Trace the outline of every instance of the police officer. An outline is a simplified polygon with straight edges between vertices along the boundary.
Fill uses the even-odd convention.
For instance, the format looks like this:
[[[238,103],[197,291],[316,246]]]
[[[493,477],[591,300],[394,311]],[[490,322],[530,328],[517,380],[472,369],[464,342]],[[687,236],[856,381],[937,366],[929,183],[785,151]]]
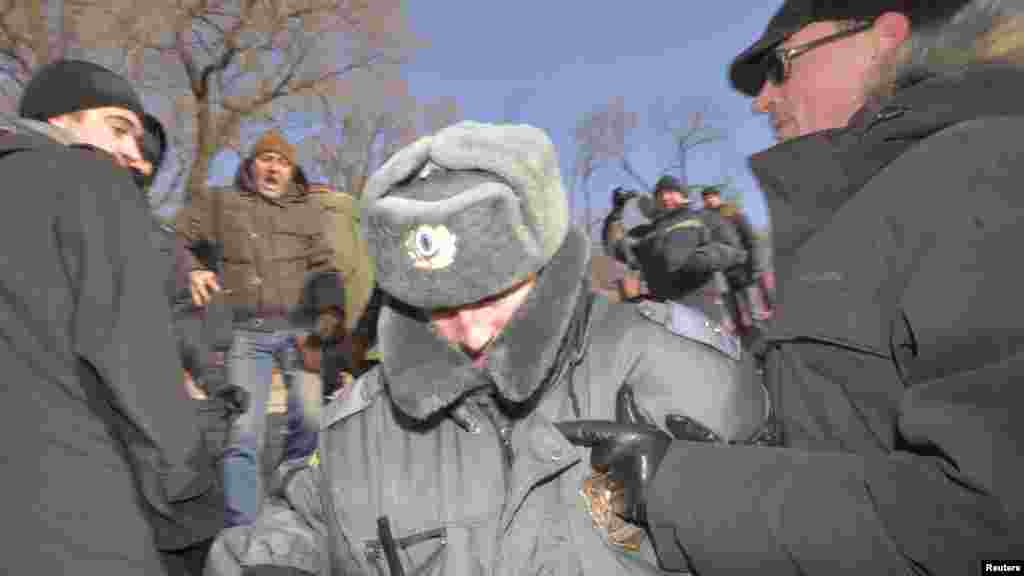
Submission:
[[[654,552],[639,530],[628,528],[611,511],[605,476],[593,475],[584,458],[551,424],[560,419],[641,415],[689,439],[743,441],[756,432],[764,417],[763,393],[744,367],[702,322],[674,332],[650,316],[669,307],[653,302],[616,305],[591,292],[589,280],[590,243],[583,231],[572,226],[553,143],[543,131],[526,125],[504,126],[464,122],[422,139],[400,151],[372,176],[363,195],[362,221],[383,299],[378,326],[381,361],[324,410],[317,464],[296,466],[281,476],[280,499],[269,504],[254,525],[225,529],[210,554],[209,575],[372,574],[466,575],[471,574],[658,574]],[[587,493],[588,510],[578,505],[581,486]]]
[[[738,241],[740,247],[747,251],[748,257],[745,263],[728,269],[726,273],[734,297],[739,304],[744,325],[748,326],[760,323],[768,319],[770,315],[763,283],[767,268],[761,243],[749,219],[735,203],[724,201],[718,186],[707,186],[702,189],[701,193],[704,205],[704,211],[708,216],[720,219],[723,232],[732,240]]]
[[[723,238],[728,233],[717,219],[712,220],[690,209],[688,196],[677,178],[667,175],[658,180],[654,193],[656,207],[652,213],[652,221],[626,231],[622,220],[626,204],[638,194],[618,188],[613,191],[613,209],[606,219],[604,227],[604,241],[606,249],[611,255],[639,272],[646,283],[650,298],[680,303],[699,310],[711,319],[719,322],[728,331],[736,325],[722,296],[729,291],[723,272],[746,262],[747,254],[740,246],[739,238]],[[637,296],[636,281],[634,276],[624,282],[626,297]]]

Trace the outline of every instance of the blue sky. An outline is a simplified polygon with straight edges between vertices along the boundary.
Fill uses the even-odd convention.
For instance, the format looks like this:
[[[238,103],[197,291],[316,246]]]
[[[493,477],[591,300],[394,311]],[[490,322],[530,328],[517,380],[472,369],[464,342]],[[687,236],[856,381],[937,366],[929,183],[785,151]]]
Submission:
[[[627,108],[641,113],[641,122],[633,141],[632,161],[647,181],[654,182],[671,159],[666,141],[649,125],[647,110],[660,98],[697,109],[709,104],[729,139],[696,151],[689,161],[688,176],[693,184],[718,182],[729,176],[745,194],[745,202],[754,224],[767,224],[763,199],[747,168],[746,157],[773,144],[767,119],[750,113],[750,100],[731,90],[725,72],[731,58],[756,39],[781,2],[741,0],[610,3],[579,0],[521,0],[515,2],[452,0],[407,3],[412,26],[430,45],[416,53],[407,73],[413,94],[427,98],[449,95],[457,98],[465,118],[483,121],[504,121],[509,102],[520,102],[517,120],[546,129],[563,155],[572,153],[572,131],[580,116],[618,96],[624,97]],[[595,211],[602,212],[608,209],[610,188],[635,183],[621,171],[610,167],[597,173],[592,183]]]
[[[672,160],[667,140],[650,125],[648,111],[655,102],[682,103],[683,110],[696,110],[710,105],[715,126],[728,133],[724,141],[698,149],[689,159],[688,178],[694,184],[720,182],[729,177],[744,194],[746,207],[755,225],[764,226],[768,221],[762,196],[747,167],[746,157],[773,144],[767,119],[750,113],[750,100],[731,90],[725,72],[732,57],[755,40],[780,3],[747,0],[634,2],[629,8],[585,0],[532,0],[506,1],[436,0],[407,2],[412,29],[429,44],[415,53],[405,71],[414,95],[424,100],[454,95],[465,119],[501,122],[512,112],[516,120],[546,129],[563,157],[573,154],[572,132],[580,116],[622,95],[627,108],[642,114],[632,143],[631,160],[643,177],[652,184]],[[595,174],[592,183],[595,216],[608,210],[610,191],[616,185],[634,186],[635,182],[619,169],[607,168]],[[238,160],[223,157],[210,174],[217,181],[234,172]],[[288,130],[292,140],[302,139],[304,130]],[[576,206],[582,211],[582,200],[577,197]]]

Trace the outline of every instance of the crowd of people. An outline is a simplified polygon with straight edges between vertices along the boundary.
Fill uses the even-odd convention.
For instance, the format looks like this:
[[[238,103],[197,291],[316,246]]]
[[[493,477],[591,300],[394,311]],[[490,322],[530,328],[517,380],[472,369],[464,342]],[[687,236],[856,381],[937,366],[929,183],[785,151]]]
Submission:
[[[779,142],[749,160],[768,202],[773,230],[770,264],[746,218],[713,187],[702,190],[703,210],[692,210],[686,188],[671,176],[658,180],[645,224],[626,230],[624,208],[644,195],[616,188],[602,235],[604,250],[629,268],[618,302],[596,293],[589,277],[592,242],[571,220],[555,145],[541,128],[464,121],[397,150],[369,179],[356,202],[309,182],[285,134],[270,129],[252,146],[229,187],[195,189],[170,228],[153,218],[146,196],[164,161],[169,140],[127,79],[91,62],[67,59],[42,67],[26,85],[16,116],[0,118],[0,169],[9,183],[30,191],[4,212],[5,265],[0,273],[0,360],[8,377],[2,410],[4,466],[5,573],[273,575],[472,574],[978,574],[1022,569],[1024,460],[1020,455],[1024,318],[1016,306],[1014,258],[1024,200],[1016,191],[1024,116],[1016,86],[1024,91],[1024,5],[1012,0],[871,1],[786,0],[756,41],[732,60],[728,78],[771,122]],[[287,426],[280,466],[266,478],[267,409],[276,372],[287,388]],[[301,382],[312,372],[321,386],[312,399]]]

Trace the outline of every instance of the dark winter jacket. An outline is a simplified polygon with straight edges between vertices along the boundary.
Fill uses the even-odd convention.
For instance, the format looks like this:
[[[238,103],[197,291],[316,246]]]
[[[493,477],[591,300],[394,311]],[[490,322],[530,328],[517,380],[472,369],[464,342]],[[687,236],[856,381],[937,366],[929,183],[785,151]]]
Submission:
[[[720,447],[676,442],[657,473],[649,504],[660,557],[669,567],[683,567],[687,557],[698,574],[713,575],[747,570],[759,574],[981,574],[981,560],[1019,558],[1024,546],[1024,417],[1024,311],[1020,304],[1019,251],[1024,242],[1024,143],[1024,70],[986,65],[950,77],[934,77],[902,90],[883,106],[867,107],[844,129],[815,134],[781,144],[753,157],[750,164],[766,193],[773,223],[780,297],[776,321],[766,339],[764,370],[785,448]]]
[[[161,574],[158,550],[176,549],[213,535],[222,524],[223,499],[218,498],[213,460],[205,451],[198,413],[183,389],[163,281],[166,276],[150,240],[152,221],[147,203],[126,170],[117,167],[103,151],[66,146],[72,142],[53,126],[9,118],[0,134],[0,172],[16,200],[2,215],[0,234],[6,248],[0,274],[0,332],[0,360],[6,382],[0,413],[3,490],[0,500],[6,537],[3,566],[39,574]]]
[[[710,218],[720,220],[724,243],[737,242],[739,247],[746,251],[748,257],[744,263],[733,267],[727,270],[727,276],[731,285],[738,287],[746,286],[755,282],[759,274],[765,270],[762,254],[763,250],[756,233],[748,217],[734,205],[725,203],[717,208],[705,208],[704,213]]]
[[[630,229],[622,239],[612,243],[611,252],[619,260],[642,272],[650,294],[657,299],[676,301],[698,309],[711,318],[720,320],[720,308],[714,304],[717,295],[714,275],[746,262],[747,254],[733,230],[718,215],[692,211],[686,207],[674,210],[658,212],[651,222]]]
[[[611,304],[585,287],[589,248],[583,235],[575,229],[541,275],[520,311],[488,352],[486,369],[473,368],[470,358],[435,335],[419,312],[397,308],[393,301],[383,308],[380,323],[381,365],[358,380],[346,398],[329,405],[324,415],[318,466],[293,468],[283,490],[284,500],[270,505],[254,527],[227,530],[215,543],[208,566],[210,574],[258,574],[256,566],[276,566],[266,574],[288,574],[285,568],[321,575],[388,575],[376,519],[387,515],[407,575],[656,574],[655,557],[647,545],[635,554],[608,546],[581,504],[579,490],[590,472],[588,450],[571,446],[551,423],[573,418],[612,418],[618,392],[631,386],[640,410],[656,423],[672,413],[701,424],[733,441],[753,436],[765,415],[762,392],[751,377],[749,361],[738,363],[714,347],[674,333],[654,321],[665,303]],[[714,332],[694,329],[689,336],[710,341]]]

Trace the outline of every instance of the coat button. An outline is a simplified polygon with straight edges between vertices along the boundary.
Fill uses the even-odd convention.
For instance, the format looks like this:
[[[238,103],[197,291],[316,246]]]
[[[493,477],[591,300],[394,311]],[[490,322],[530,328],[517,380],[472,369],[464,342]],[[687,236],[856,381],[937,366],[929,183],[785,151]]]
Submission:
[[[262,279],[258,276],[252,276],[249,281],[250,285],[254,286],[258,286],[262,284]]]
[[[259,234],[254,232],[251,232],[250,234],[250,238],[253,239],[257,239],[259,238]]]

